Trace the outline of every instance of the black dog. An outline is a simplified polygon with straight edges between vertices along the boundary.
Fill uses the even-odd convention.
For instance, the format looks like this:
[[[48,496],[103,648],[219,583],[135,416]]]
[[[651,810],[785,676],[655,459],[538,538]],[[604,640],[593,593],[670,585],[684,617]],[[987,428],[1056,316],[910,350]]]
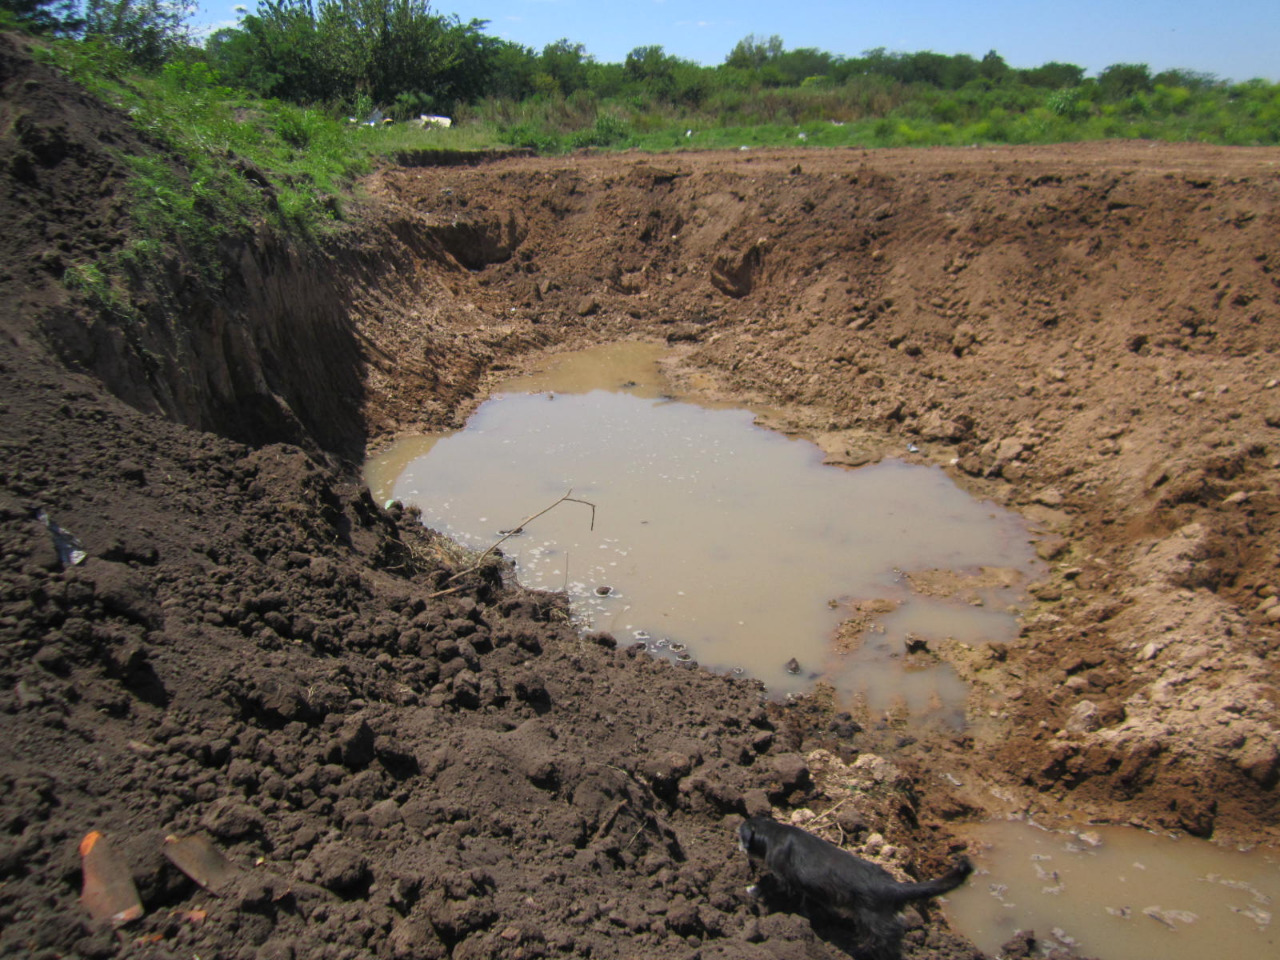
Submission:
[[[948,873],[937,879],[919,883],[898,882],[884,868],[854,855],[802,829],[759,817],[746,820],[739,829],[740,848],[755,860],[763,861],[764,868],[787,888],[836,917],[854,923],[856,935],[869,956],[878,958],[897,956],[902,934],[898,911],[910,903],[944,894],[960,886],[974,869],[968,858],[960,857]]]

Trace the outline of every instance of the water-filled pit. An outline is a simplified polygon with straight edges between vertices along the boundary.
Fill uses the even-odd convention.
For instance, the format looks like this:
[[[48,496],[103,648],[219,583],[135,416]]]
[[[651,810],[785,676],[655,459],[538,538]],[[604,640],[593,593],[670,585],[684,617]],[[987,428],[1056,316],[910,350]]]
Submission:
[[[1037,564],[1026,526],[1016,514],[968,496],[937,467],[890,460],[852,470],[826,465],[817,446],[756,426],[753,412],[671,400],[657,364],[663,347],[626,342],[561,358],[544,373],[503,384],[458,433],[405,439],[369,462],[367,476],[376,497],[418,505],[426,525],[478,550],[569,491],[596,511],[567,501],[500,546],[529,588],[567,591],[582,626],[611,632],[620,643],[643,642],[655,653],[759,678],[775,696],[810,690],[818,677],[829,681],[848,705],[963,724],[967,689],[933,651],[946,638],[969,643],[1008,639],[1017,632],[1013,610]],[[948,596],[925,596],[912,585],[941,570],[954,582]],[[841,623],[869,609],[858,621],[866,630],[836,634]]]
[[[1016,637],[1015,609],[1028,578],[1040,574],[1026,527],[1017,515],[964,494],[937,468],[891,460],[852,470],[825,465],[818,447],[757,427],[751,411],[674,401],[658,366],[663,347],[627,342],[559,357],[542,373],[505,382],[458,433],[403,439],[368,462],[366,476],[376,498],[418,505],[426,524],[479,551],[569,491],[595,508],[563,503],[502,544],[526,587],[566,591],[583,627],[610,631],[623,643],[643,640],[654,654],[757,677],[776,695],[810,690],[818,677],[832,685],[843,705],[958,726],[964,724],[967,690],[951,668],[931,654],[945,640],[974,644]],[[1079,835],[1049,833],[1019,822],[958,827],[973,848],[980,873],[950,898],[945,911],[960,930],[991,953],[1020,928],[1107,960],[1202,956],[1206,941],[1227,958],[1274,954],[1270,912],[1278,890],[1276,856],[1238,853],[1196,840],[1177,841],[1130,828],[1092,828]]]
[[[949,895],[944,911],[954,927],[991,955],[1018,930],[1034,930],[1040,941],[1104,960],[1200,960],[1209,956],[1225,960],[1244,960],[1279,955],[1280,937],[1273,916],[1280,898],[1280,852],[1260,849],[1244,852],[1193,838],[1172,838],[1125,827],[1089,826],[1068,832],[1050,831],[1023,821],[964,825],[956,831],[968,841],[977,871],[966,886]]]

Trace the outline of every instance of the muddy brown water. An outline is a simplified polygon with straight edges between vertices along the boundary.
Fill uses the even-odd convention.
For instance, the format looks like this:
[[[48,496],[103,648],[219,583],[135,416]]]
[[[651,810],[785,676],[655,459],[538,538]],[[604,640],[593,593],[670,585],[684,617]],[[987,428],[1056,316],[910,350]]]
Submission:
[[[1036,563],[1026,527],[1016,514],[969,497],[938,468],[892,460],[854,470],[825,466],[817,446],[755,426],[753,412],[672,400],[658,363],[663,347],[627,342],[565,356],[538,375],[505,382],[458,433],[404,439],[368,463],[367,478],[376,498],[417,504],[427,524],[478,550],[569,491],[597,509],[568,502],[532,522],[524,533],[501,544],[525,586],[567,591],[583,627],[612,632],[622,643],[642,641],[655,653],[759,678],[774,696],[810,690],[816,678],[825,678],[848,704],[962,724],[967,691],[952,669],[929,655],[905,657],[906,638],[981,642],[1009,638],[1017,629],[1012,612]],[[955,598],[922,597],[912,590],[909,572],[951,570],[966,588]],[[860,639],[836,645],[832,636],[858,603],[870,598],[884,611]],[[982,586],[977,573],[995,566],[1009,571],[998,586]]]
[[[1238,960],[1280,956],[1280,925],[1274,917],[1280,898],[1280,851],[1267,849],[1242,851],[1191,838],[1174,838],[1125,827],[1091,826],[1068,832],[1047,830],[1026,822],[999,822],[961,826],[957,832],[968,841],[977,871],[966,886],[950,895],[944,909],[953,927],[991,955],[1018,930],[1034,930],[1040,939],[1103,960],[1201,960],[1205,957]]]

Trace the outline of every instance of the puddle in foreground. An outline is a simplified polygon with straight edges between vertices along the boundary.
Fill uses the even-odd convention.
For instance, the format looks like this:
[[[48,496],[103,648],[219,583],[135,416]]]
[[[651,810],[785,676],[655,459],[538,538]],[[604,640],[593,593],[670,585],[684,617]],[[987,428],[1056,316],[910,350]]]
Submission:
[[[1050,832],[1025,822],[970,824],[956,831],[969,842],[977,871],[966,886],[950,895],[944,911],[954,927],[991,955],[1018,930],[1033,930],[1042,942],[1074,947],[1079,954],[1107,960],[1201,960],[1205,957],[1242,960],[1279,955],[1280,939],[1273,914],[1280,899],[1280,851],[1258,850],[1244,853],[1192,838],[1173,839],[1126,827],[1088,827],[1074,833]]]
[[[808,690],[821,674],[848,698],[862,695],[872,710],[906,706],[913,713],[962,723],[966,690],[951,668],[928,659],[905,671],[898,666],[906,633],[974,642],[1011,637],[1017,628],[1008,610],[1034,560],[1025,526],[1015,514],[967,496],[938,468],[888,461],[851,471],[823,465],[816,446],[757,427],[749,410],[709,408],[662,398],[654,345],[624,344],[569,357],[567,370],[513,382],[478,409],[463,431],[435,438],[408,438],[370,463],[367,475],[376,497],[417,504],[425,524],[477,549],[570,491],[597,506],[593,532],[589,507],[564,502],[500,548],[516,562],[520,582],[535,589],[568,590],[576,616],[593,629],[612,631],[621,644],[642,640],[655,652],[723,671],[737,670],[764,681],[773,695]],[[964,601],[924,598],[913,592],[904,573],[937,569],[976,573],[983,567],[1014,568],[1002,586],[966,588]],[[851,601],[885,599],[886,614],[857,650],[841,653],[831,641],[838,624],[851,615]],[[787,672],[793,657],[801,670]]]

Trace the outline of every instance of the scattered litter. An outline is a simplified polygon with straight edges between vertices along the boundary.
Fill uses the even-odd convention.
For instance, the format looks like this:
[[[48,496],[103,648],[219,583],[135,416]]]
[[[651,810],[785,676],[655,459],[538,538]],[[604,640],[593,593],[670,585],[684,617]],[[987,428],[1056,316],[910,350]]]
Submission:
[[[785,665],[787,672],[794,675],[799,673],[801,669],[801,666],[797,659],[793,657]]]
[[[86,554],[81,543],[76,536],[60,526],[49,516],[45,510],[41,509],[37,514],[37,519],[44,524],[51,534],[59,559],[63,567],[81,564],[86,558]]]
[[[165,856],[181,871],[204,889],[215,895],[223,894],[234,880],[239,871],[207,838],[197,835],[181,838],[171,835],[165,838],[163,851]]]
[[[109,922],[114,927],[119,927],[141,918],[145,914],[127,864],[105,837],[99,831],[92,831],[83,838],[79,847],[82,864],[83,883],[80,902],[94,920]]]
[[[1119,919],[1130,920],[1132,912],[1130,907],[1122,907],[1118,908],[1108,906],[1104,908],[1108,914]]]
[[[914,454],[919,452],[920,448],[914,443],[909,443],[907,447],[907,452]]]
[[[942,777],[954,786],[959,787],[963,786],[963,782],[955,776],[949,772],[942,773]]]

